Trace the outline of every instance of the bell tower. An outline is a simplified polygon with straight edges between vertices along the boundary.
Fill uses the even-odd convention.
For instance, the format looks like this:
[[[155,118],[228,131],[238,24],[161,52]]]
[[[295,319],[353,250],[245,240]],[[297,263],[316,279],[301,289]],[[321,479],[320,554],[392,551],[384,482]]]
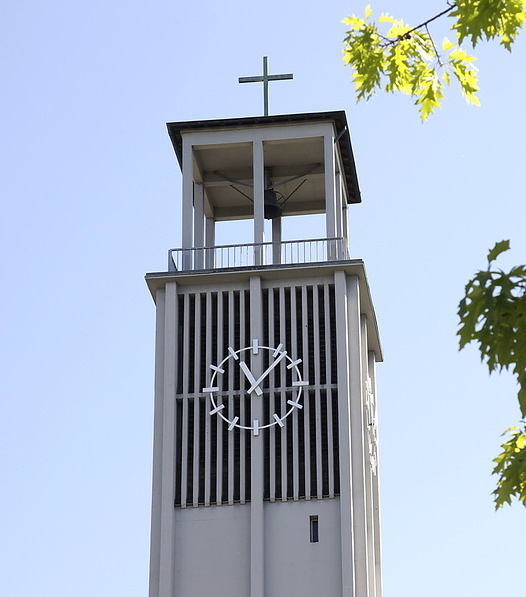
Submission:
[[[146,280],[156,305],[156,355],[150,597],[322,597],[382,597],[376,410],[375,364],[382,359],[375,316],[363,262],[349,255],[347,207],[361,200],[345,113],[339,111],[246,118],[168,123],[168,131],[183,174],[182,205],[182,247],[169,250],[167,271],[147,274]],[[319,237],[288,241],[281,225],[286,217],[321,214]],[[215,244],[215,232],[219,221],[250,222],[250,243]]]

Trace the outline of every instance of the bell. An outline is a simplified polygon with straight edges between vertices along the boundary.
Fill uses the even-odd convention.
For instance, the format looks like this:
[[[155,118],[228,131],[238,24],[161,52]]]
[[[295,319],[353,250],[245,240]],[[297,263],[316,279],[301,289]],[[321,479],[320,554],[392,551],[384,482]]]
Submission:
[[[282,206],[278,203],[277,194],[273,189],[268,189],[264,191],[264,219],[274,219],[281,216],[283,210]]]

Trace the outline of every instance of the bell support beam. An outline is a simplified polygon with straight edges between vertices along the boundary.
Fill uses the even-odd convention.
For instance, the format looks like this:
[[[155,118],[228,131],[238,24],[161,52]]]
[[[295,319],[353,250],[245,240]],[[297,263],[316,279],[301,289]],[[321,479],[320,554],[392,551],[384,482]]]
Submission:
[[[260,140],[255,140],[253,144],[253,163],[254,185],[254,243],[258,245],[265,242],[264,227],[264,159],[263,142]],[[263,252],[262,247],[256,247],[255,263],[260,266],[263,262]]]
[[[326,238],[334,238],[337,236],[336,213],[336,197],[334,176],[335,168],[334,143],[334,134],[324,136],[324,153],[325,175],[325,192],[326,214]]]
[[[194,247],[203,247],[205,244],[205,227],[204,204],[204,189],[202,183],[194,183]],[[202,268],[204,264],[204,256],[202,251],[195,252],[194,261],[194,267],[198,269]]]
[[[279,217],[272,220],[272,232],[273,254],[273,264],[275,265],[281,263],[281,252],[282,230],[282,217]]]

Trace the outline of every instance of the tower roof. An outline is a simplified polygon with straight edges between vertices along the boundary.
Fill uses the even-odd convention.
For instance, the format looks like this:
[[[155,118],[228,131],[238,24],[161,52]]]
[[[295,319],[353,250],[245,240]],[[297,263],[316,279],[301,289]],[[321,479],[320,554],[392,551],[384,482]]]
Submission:
[[[348,194],[348,203],[361,203],[361,198],[349,131],[345,111],[332,111],[328,112],[306,113],[222,119],[176,122],[167,123],[168,131],[179,163],[182,169],[182,133],[186,132],[210,130],[223,130],[277,125],[282,124],[300,125],[309,123],[332,122],[340,152]]]

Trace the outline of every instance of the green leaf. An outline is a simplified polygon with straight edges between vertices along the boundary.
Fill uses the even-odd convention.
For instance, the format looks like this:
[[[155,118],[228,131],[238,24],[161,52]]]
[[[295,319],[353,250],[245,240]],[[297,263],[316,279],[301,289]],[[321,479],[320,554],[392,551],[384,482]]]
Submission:
[[[496,243],[494,247],[489,251],[487,258],[489,265],[503,252],[509,250],[510,246],[510,240],[505,240]]]
[[[526,506],[526,430],[514,427],[507,430],[504,435],[508,434],[509,438],[502,446],[502,452],[493,460],[496,464],[492,473],[498,476],[497,486],[494,492],[495,509],[501,508],[505,504],[511,504],[513,498],[517,499]]]
[[[456,44],[451,42],[447,37],[443,39],[442,47],[444,50],[448,50],[453,48],[456,47]]]
[[[456,20],[452,27],[458,34],[460,44],[467,38],[474,47],[479,41],[497,39],[509,51],[526,19],[526,12],[523,0],[456,0],[454,9],[448,16]]]
[[[496,39],[509,51],[526,21],[526,3],[522,0],[456,0],[448,3],[449,8],[430,18],[415,29],[383,12],[378,20],[378,24],[369,21],[372,15],[370,4],[365,9],[365,20],[353,15],[343,21],[349,27],[344,42],[344,63],[351,67],[358,101],[370,99],[377,91],[399,92],[411,95],[419,109],[423,122],[443,103],[443,86],[451,83],[451,73],[459,82],[461,91],[466,101],[474,105],[481,105],[478,96],[478,76],[473,56],[468,55],[460,45],[463,41],[469,41],[474,47],[479,41]],[[451,53],[445,58],[440,54],[428,31],[428,25],[438,17],[447,14],[453,21],[451,28],[456,37],[458,44],[445,37],[442,44],[442,51]]]

